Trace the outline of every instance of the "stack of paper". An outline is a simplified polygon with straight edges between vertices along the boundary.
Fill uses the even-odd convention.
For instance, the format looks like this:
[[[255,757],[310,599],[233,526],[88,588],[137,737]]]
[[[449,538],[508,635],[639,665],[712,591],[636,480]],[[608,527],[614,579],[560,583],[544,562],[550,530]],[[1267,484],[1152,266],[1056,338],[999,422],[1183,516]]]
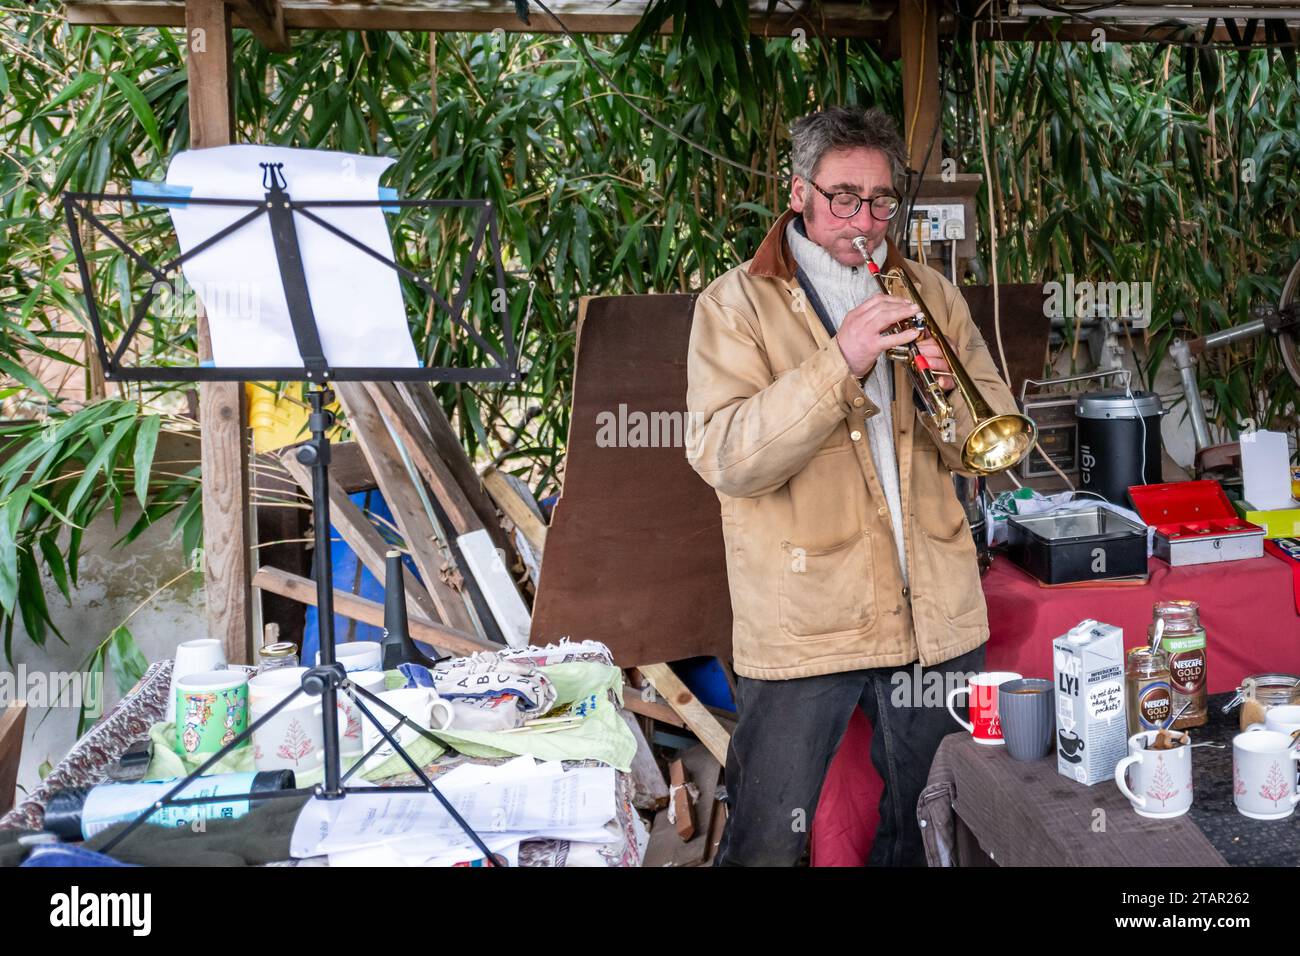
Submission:
[[[493,853],[501,853],[512,865],[517,862],[520,842],[533,839],[557,839],[587,843],[606,843],[620,840],[616,826],[607,827],[615,818],[615,772],[611,767],[564,769],[559,761],[539,763],[526,755],[498,766],[464,764],[435,781],[441,792]],[[433,794],[391,794],[378,787],[373,793],[352,794],[340,801],[310,800],[299,816],[291,842],[291,854],[297,858],[327,855],[331,866],[362,865],[446,866],[471,864],[482,859],[481,852]]]

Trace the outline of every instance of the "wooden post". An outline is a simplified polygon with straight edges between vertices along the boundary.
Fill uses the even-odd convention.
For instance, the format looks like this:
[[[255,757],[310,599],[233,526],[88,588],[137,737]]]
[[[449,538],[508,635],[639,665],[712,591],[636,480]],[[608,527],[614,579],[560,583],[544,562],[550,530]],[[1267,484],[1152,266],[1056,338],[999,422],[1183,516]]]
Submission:
[[[205,583],[209,636],[223,641],[228,661],[235,663],[251,662],[252,637],[250,568],[251,544],[248,480],[247,414],[242,383],[207,383],[200,386],[200,411]],[[233,134],[231,82],[231,16],[224,0],[186,0],[186,35],[191,148],[199,148],[231,144]],[[200,358],[211,359],[211,346],[205,315],[199,314]]]
[[[903,133],[909,155],[909,164],[913,169],[922,170],[927,178],[937,177],[940,171],[942,156],[942,129],[938,133],[927,164],[926,154],[940,118],[938,52],[939,0],[899,0],[898,21],[904,98]]]

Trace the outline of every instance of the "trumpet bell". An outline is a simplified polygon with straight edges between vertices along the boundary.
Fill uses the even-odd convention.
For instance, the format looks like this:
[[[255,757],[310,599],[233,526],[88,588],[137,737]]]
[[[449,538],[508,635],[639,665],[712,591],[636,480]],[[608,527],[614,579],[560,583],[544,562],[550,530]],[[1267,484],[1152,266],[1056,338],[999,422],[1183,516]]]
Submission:
[[[1030,419],[1020,414],[1001,414],[980,421],[972,430],[962,449],[962,460],[967,470],[978,475],[990,475],[1014,467],[1031,451],[1036,439],[1036,427]]]

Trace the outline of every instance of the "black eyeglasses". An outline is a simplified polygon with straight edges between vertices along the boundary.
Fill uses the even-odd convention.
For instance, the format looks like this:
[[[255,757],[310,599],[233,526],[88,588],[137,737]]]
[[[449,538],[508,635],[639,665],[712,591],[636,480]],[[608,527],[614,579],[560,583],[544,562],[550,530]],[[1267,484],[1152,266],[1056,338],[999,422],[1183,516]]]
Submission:
[[[855,193],[846,191],[831,193],[809,180],[810,185],[828,199],[832,214],[839,218],[848,219],[856,215],[863,203],[867,202],[871,216],[880,221],[892,220],[901,207],[901,197],[895,193],[879,195],[867,201]]]

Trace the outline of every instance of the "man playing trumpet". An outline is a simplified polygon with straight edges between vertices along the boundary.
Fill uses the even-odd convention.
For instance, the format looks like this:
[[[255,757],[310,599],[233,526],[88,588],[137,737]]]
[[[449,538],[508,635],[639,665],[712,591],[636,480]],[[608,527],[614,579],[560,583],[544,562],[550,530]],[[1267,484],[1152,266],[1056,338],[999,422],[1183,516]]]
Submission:
[[[898,267],[902,259],[885,232],[899,209],[904,147],[892,122],[882,111],[836,107],[804,117],[793,124],[790,207],[776,222],[752,258],[711,283],[697,299],[688,357],[688,407],[696,423],[687,457],[720,498],[734,620],[733,643],[739,717],[725,767],[730,815],[717,860],[720,865],[794,865],[801,857],[826,772],[855,706],[861,706],[874,727],[871,760],[885,782],[879,827],[870,860],[873,865],[924,865],[915,807],[940,738],[956,729],[942,704],[924,707],[911,664],[946,675],[982,671],[988,626],[973,538],[950,479],[975,421],[963,402],[953,401],[956,442],[944,442],[932,421],[920,414],[907,369],[886,354],[921,335],[909,326],[917,305],[877,291],[854,240],[862,236],[880,268]],[[969,376],[996,412],[1016,409],[956,287],[932,269],[909,262],[910,275]],[[945,392],[954,388],[952,369],[928,336],[917,346]]]

